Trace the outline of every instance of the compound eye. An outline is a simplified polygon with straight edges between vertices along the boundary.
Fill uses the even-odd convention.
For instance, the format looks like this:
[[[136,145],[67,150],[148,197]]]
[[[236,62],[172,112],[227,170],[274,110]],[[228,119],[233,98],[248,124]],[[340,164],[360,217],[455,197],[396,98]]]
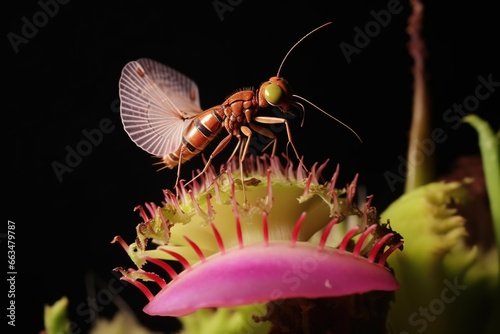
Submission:
[[[281,99],[283,94],[282,88],[277,85],[278,84],[271,83],[264,88],[264,95],[267,102],[272,105],[277,105]]]

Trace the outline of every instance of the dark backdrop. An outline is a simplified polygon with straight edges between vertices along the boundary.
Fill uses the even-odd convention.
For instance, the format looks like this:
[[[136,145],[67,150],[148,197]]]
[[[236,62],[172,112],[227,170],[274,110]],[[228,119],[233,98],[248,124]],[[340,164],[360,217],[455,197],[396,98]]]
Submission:
[[[122,128],[118,110],[118,81],[122,67],[129,61],[141,57],[150,57],[179,70],[198,82],[203,108],[221,103],[229,94],[242,87],[255,86],[275,74],[282,59],[291,46],[308,31],[328,21],[334,24],[313,34],[291,53],[281,72],[293,86],[296,93],[310,100],[353,128],[364,139],[362,144],[344,127],[308,106],[302,129],[299,116],[291,120],[295,144],[309,165],[331,159],[324,176],[329,177],[338,163],[341,167],[340,185],[349,182],[357,172],[368,194],[375,194],[374,203],[381,210],[403,192],[403,182],[390,186],[384,175],[388,171],[396,174],[406,151],[412,100],[412,61],[408,54],[406,25],[410,9],[408,1],[351,1],[347,2],[299,1],[132,1],[102,5],[81,1],[43,0],[10,3],[4,40],[5,54],[7,117],[3,131],[6,139],[6,219],[15,222],[16,278],[16,330],[26,327],[25,333],[42,330],[43,304],[51,304],[64,295],[70,298],[69,314],[83,334],[88,331],[96,307],[104,317],[112,314],[121,300],[132,307],[143,324],[167,332],[178,329],[176,319],[147,317],[140,311],[147,301],[133,286],[121,287],[112,272],[113,267],[132,265],[123,250],[109,241],[119,233],[129,242],[133,240],[135,227],[141,218],[132,208],[147,201],[160,203],[163,189],[173,186],[175,171],[156,171],[151,157],[132,142]],[[446,110],[474,95],[480,76],[500,82],[500,73],[494,63],[498,60],[498,21],[489,1],[441,1],[426,5],[424,36],[428,42],[430,82],[434,127],[444,129],[448,140],[435,145],[438,173],[445,173],[456,156],[478,153],[475,132],[468,126],[450,127],[455,124],[442,120]],[[362,29],[375,22],[374,15],[389,6],[400,9],[370,40],[347,59],[339,45],[355,45],[356,28]],[[475,112],[498,126],[499,99],[497,90],[473,108]],[[80,160],[73,160],[73,168],[67,165],[67,153],[82,146],[88,133],[95,134],[94,143]],[[200,157],[186,165],[185,171],[203,166]],[[53,167],[62,163],[72,169],[58,174]],[[100,291],[102,297],[94,304],[88,297]],[[223,162],[229,149],[215,160],[216,166]],[[120,291],[107,299],[110,285]],[[277,134],[281,143],[286,143],[285,131]],[[7,245],[5,227],[2,231],[2,246]]]

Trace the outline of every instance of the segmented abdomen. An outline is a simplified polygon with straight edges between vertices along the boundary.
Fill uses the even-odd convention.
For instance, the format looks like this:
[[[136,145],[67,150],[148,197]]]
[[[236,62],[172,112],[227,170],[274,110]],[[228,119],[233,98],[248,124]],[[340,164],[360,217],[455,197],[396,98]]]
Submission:
[[[225,117],[220,106],[216,106],[205,111],[197,117],[193,119],[184,132],[182,140],[182,143],[177,150],[163,157],[163,161],[167,167],[172,169],[179,164],[180,159],[182,164],[200,153],[215,137],[223,127]]]

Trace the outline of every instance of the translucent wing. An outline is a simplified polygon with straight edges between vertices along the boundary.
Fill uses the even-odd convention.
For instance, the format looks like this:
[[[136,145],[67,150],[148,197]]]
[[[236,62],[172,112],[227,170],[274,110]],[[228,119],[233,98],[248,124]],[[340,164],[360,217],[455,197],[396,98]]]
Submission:
[[[183,131],[191,119],[202,112],[200,105],[198,87],[194,81],[173,69],[150,59],[142,58],[126,64],[122,71],[119,83],[120,109],[122,122],[125,130],[133,141],[140,147],[152,155],[163,156],[175,151],[181,143]]]

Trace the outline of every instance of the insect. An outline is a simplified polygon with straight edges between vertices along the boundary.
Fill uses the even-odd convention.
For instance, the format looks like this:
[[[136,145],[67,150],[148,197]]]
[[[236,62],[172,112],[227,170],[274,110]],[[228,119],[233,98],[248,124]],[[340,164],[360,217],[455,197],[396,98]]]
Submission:
[[[330,21],[314,29],[301,38],[286,54],[276,74],[261,84],[258,89],[241,90],[228,97],[223,103],[204,110],[200,106],[199,90],[195,82],[179,72],[167,66],[147,58],[143,58],[127,63],[122,71],[119,83],[120,107],[122,123],[126,132],[135,143],[144,150],[161,159],[160,164],[164,164],[163,168],[177,168],[176,187],[180,177],[181,165],[201,153],[216,137],[224,128],[227,133],[211,153],[202,171],[195,176],[189,183],[205,172],[215,156],[224,150],[233,138],[237,138],[237,143],[229,159],[233,158],[238,151],[240,162],[244,159],[248,151],[250,141],[254,131],[270,139],[270,143],[266,147],[273,144],[271,156],[276,154],[277,136],[262,124],[285,124],[289,143],[300,161],[299,155],[293,143],[289,124],[285,118],[258,115],[260,108],[275,107],[285,114],[294,114],[294,110],[304,113],[304,106],[293,98],[299,98],[309,103],[330,117],[347,127],[346,125],[305,99],[293,94],[290,85],[280,74],[281,68],[289,53],[307,36],[331,23]]]

